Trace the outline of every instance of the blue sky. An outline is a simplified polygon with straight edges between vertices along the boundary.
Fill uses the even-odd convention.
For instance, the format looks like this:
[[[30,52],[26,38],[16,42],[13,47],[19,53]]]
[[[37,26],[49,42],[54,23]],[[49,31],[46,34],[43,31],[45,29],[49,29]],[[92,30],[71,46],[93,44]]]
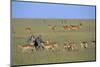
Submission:
[[[55,4],[41,3],[27,2],[19,2],[13,1],[12,4],[12,17],[15,18],[44,18],[49,19],[47,18],[52,19],[95,19],[95,6],[86,6],[72,5],[67,5]]]

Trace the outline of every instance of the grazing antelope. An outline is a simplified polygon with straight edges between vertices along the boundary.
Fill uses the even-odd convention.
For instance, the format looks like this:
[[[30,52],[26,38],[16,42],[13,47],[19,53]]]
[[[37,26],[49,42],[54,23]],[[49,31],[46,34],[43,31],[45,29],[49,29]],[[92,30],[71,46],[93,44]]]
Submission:
[[[75,43],[70,41],[70,40],[64,43],[64,49],[73,50],[75,49]]]
[[[95,47],[96,45],[96,41],[94,40],[92,41],[91,42],[92,46]]]
[[[82,27],[82,23],[79,24],[81,25],[70,25],[71,30],[78,30]]]
[[[22,51],[23,52],[29,52],[34,50],[34,46],[32,45],[27,44],[25,45],[18,45],[18,49],[19,47]]]
[[[28,27],[24,29],[29,33],[31,33],[31,31],[32,31],[30,27]]]
[[[64,45],[64,49],[67,49],[69,46],[68,47],[69,43],[67,42],[65,42]]]
[[[96,42],[97,41],[92,41],[90,42],[94,45]]]
[[[70,26],[66,25],[67,26],[63,26],[64,30],[71,30]]]
[[[86,41],[82,41],[84,42],[80,41],[82,43],[80,44],[81,48],[87,48],[88,46],[88,42]]]
[[[48,26],[50,29],[52,25],[50,24],[48,24]]]
[[[51,31],[52,25],[51,24],[48,24],[48,27]]]
[[[56,26],[52,26],[51,28],[54,33],[56,29]]]
[[[82,23],[79,24],[81,25],[68,25],[70,26],[67,25],[63,26],[64,30],[78,30],[82,27]]]
[[[54,33],[56,29],[56,25],[53,26],[53,25],[48,24],[48,28],[50,28]]]
[[[44,44],[44,48],[47,50],[56,50],[54,49],[58,47],[58,46],[56,42],[52,42],[46,41]]]

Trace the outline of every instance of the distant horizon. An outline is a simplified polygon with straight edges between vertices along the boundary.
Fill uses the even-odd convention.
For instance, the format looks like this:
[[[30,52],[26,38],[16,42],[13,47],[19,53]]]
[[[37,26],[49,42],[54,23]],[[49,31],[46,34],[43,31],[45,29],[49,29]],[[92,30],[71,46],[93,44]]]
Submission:
[[[77,5],[73,5],[65,4],[67,5],[55,4],[42,3],[28,2],[22,2],[18,1],[20,2],[14,1],[12,3],[12,18],[16,18],[20,19],[18,18],[23,19],[91,19],[89,20],[94,19],[96,19],[96,15],[95,15],[96,13],[95,6],[86,6],[80,5],[82,6]]]
[[[33,19],[45,20],[57,20],[55,19],[60,20],[97,20],[95,18],[93,19],[82,19],[78,18],[80,19],[76,18],[78,19],[74,18],[16,18],[12,17],[11,19],[28,19],[33,20],[31,19],[35,20]]]

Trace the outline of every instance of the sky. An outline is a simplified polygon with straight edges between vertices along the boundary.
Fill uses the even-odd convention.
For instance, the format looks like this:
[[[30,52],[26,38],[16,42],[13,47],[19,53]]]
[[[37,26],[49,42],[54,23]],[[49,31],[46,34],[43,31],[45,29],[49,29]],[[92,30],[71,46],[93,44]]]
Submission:
[[[12,17],[15,18],[37,18],[41,19],[39,18],[54,19],[95,19],[95,15],[96,9],[95,11],[95,6],[85,6],[66,4],[67,5],[61,4],[52,4],[48,3],[50,4],[46,3],[42,3],[30,2],[23,2],[13,1],[12,4]]]

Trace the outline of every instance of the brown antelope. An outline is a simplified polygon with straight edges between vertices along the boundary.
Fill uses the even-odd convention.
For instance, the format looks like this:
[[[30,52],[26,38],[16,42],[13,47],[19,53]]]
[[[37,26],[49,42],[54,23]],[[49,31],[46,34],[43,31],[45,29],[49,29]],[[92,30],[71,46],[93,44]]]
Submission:
[[[87,48],[88,46],[88,42],[86,41],[82,41],[84,42],[80,41],[82,43],[80,44],[81,48]]]
[[[64,30],[71,30],[70,26],[66,25],[67,26],[63,26]]]
[[[51,28],[54,33],[56,29],[56,26],[52,26]]]
[[[64,43],[64,49],[73,50],[75,49],[75,43],[70,41],[70,40]]]
[[[96,41],[94,40],[92,41],[91,42],[92,46],[95,47],[96,45]]]
[[[56,28],[55,24],[54,26],[49,24],[48,23],[48,28],[49,28],[54,32],[55,32]]]
[[[82,23],[79,24],[81,25],[68,25],[70,26],[67,25],[63,26],[64,30],[77,30],[81,29],[82,25]]]
[[[54,49],[58,47],[57,43],[53,42],[46,41],[44,44],[44,48],[47,50],[56,50]]]
[[[91,41],[92,44],[95,44],[97,42],[95,41]]]
[[[48,24],[48,26],[50,29],[52,25],[50,24]]]
[[[34,46],[32,45],[27,44],[25,45],[18,45],[18,49],[19,47],[22,51],[23,52],[29,52],[34,50]]]
[[[81,29],[82,25],[82,23],[79,24],[81,25],[70,25],[71,30],[77,30]]]
[[[28,27],[24,29],[29,33],[31,33],[31,31],[32,31],[30,27]]]

